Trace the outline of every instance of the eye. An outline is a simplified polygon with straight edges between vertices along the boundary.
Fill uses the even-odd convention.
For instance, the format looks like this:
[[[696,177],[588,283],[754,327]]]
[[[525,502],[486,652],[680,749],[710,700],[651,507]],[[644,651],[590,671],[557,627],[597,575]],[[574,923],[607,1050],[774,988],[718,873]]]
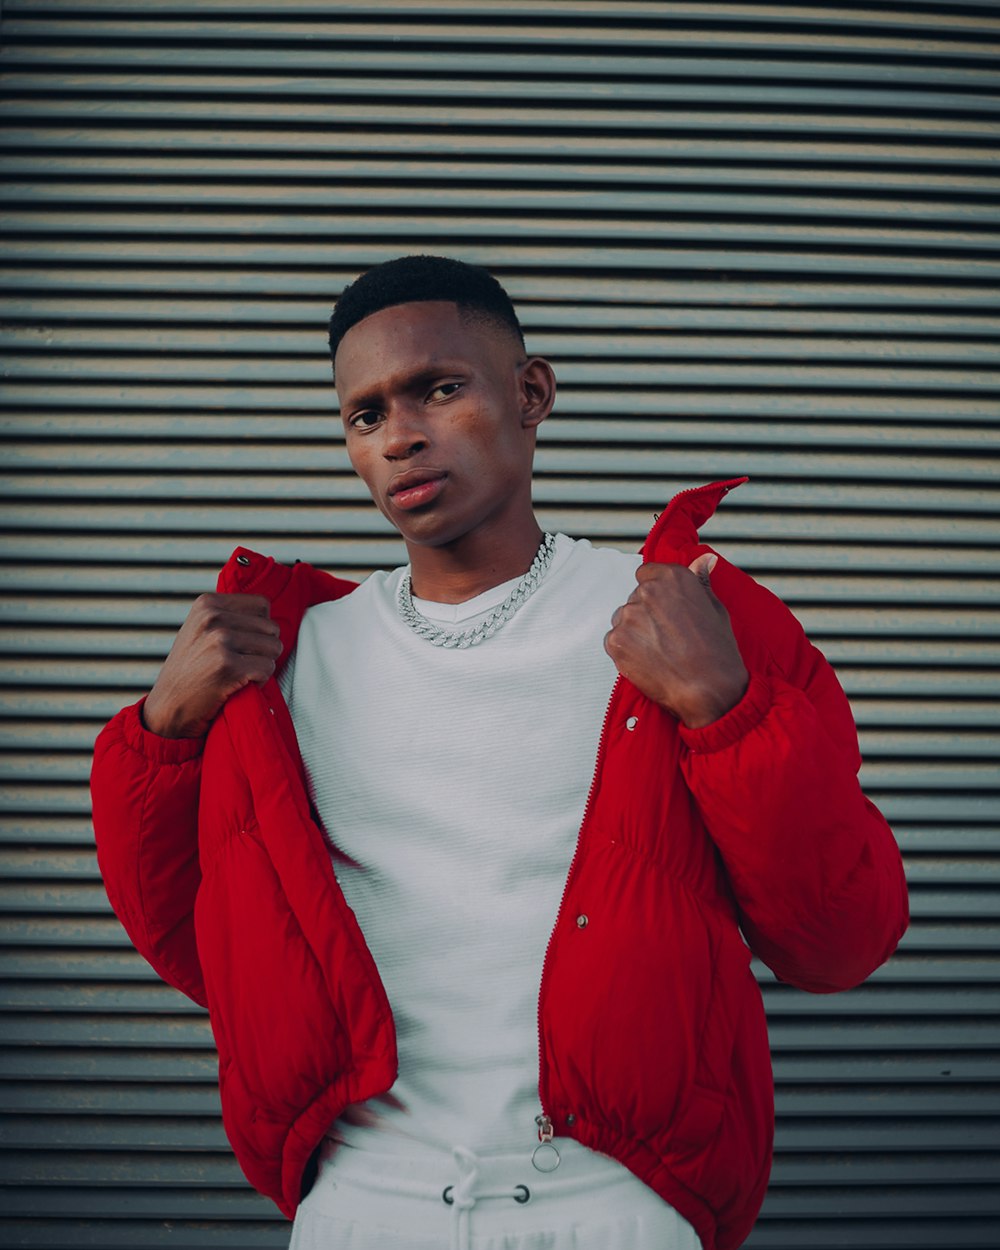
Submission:
[[[433,400],[446,398],[453,394],[461,388],[462,383],[457,381],[449,381],[437,385],[429,392],[429,398]]]
[[[376,410],[363,410],[354,414],[349,418],[348,423],[350,428],[364,432],[376,428],[382,419],[382,414]]]

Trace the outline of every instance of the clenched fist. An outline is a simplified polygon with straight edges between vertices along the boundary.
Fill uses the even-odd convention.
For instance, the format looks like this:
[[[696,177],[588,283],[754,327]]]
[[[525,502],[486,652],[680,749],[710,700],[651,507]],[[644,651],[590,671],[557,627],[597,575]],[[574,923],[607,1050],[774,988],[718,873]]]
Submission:
[[[725,608],[711,589],[710,574],[718,557],[708,554],[700,556],[687,568],[673,564],[645,563],[637,571],[637,586],[625,604],[615,611],[603,645],[621,674],[647,696],[666,708],[688,727],[699,728],[721,717],[741,699],[750,682]]]
[[[206,593],[197,598],[178,634],[154,686],[143,707],[143,722],[152,733],[171,738],[202,736],[229,696],[252,682],[262,684],[273,674],[282,649],[277,624],[270,619],[268,599],[255,595]]]

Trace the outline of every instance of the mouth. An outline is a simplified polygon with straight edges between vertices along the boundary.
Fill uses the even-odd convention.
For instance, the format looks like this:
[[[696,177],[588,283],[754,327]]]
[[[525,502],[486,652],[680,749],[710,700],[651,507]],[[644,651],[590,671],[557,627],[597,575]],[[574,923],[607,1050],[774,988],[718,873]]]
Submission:
[[[387,493],[395,508],[407,510],[422,506],[437,498],[444,486],[447,476],[444,471],[433,469],[413,469],[397,475],[389,483]]]

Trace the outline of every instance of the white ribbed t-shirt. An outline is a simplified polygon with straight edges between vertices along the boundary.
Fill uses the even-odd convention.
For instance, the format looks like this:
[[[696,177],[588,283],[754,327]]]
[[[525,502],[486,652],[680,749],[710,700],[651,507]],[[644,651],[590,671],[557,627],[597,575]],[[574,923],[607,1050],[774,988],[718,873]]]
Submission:
[[[537,1144],[538,1082],[537,1002],[541,970],[590,787],[601,728],[616,671],[602,644],[613,612],[633,591],[639,558],[558,535],[551,565],[531,599],[488,641],[465,650],[442,649],[417,636],[399,617],[395,595],[405,570],[373,574],[351,596],[309,609],[280,681],[298,736],[316,809],[336,849],[335,872],[378,966],[394,1013],[399,1045],[399,1075],[390,1100],[371,1100],[365,1124],[354,1114],[337,1122],[330,1134],[351,1144],[397,1154],[427,1146],[492,1151],[528,1149]],[[449,627],[463,628],[503,601],[515,583],[509,581],[461,605],[414,603],[424,615]]]

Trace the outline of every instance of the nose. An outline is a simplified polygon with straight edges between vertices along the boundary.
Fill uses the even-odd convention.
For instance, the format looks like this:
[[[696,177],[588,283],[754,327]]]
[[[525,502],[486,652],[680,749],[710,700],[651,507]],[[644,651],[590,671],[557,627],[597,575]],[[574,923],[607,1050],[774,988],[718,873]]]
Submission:
[[[425,431],[414,408],[409,405],[396,405],[387,413],[386,424],[386,435],[382,449],[384,457],[389,461],[405,460],[428,446],[428,439]]]

